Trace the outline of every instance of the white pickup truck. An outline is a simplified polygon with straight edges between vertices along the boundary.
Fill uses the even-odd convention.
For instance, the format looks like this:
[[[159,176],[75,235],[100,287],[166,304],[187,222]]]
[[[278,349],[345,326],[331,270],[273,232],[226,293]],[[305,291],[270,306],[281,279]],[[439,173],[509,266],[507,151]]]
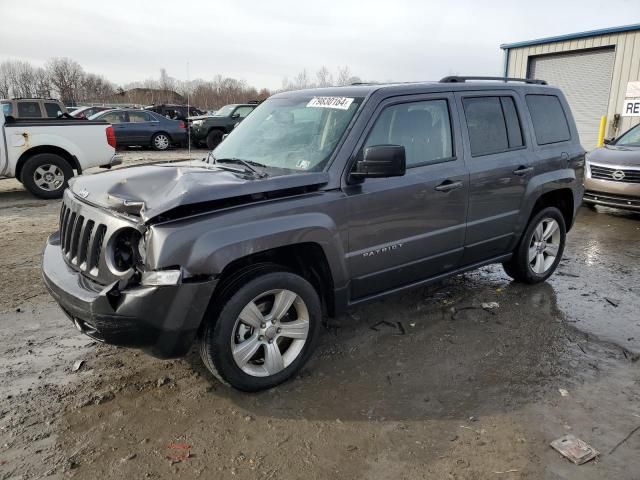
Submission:
[[[0,178],[16,178],[35,196],[48,199],[61,197],[69,179],[74,175],[74,170],[78,174],[91,167],[101,167],[108,168],[121,162],[120,156],[116,155],[116,140],[112,126],[102,121],[90,121],[64,118],[56,119],[16,119],[0,114]]]

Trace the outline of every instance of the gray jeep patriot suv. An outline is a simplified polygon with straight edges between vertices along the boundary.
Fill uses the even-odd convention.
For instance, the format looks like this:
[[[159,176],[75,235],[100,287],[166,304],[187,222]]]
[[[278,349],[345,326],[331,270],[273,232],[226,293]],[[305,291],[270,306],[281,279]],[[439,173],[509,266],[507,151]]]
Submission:
[[[214,375],[236,388],[250,392],[275,386],[292,376],[309,360],[319,335],[323,315],[334,316],[355,305],[498,261],[514,280],[527,283],[543,282],[557,267],[583,194],[584,153],[564,94],[544,82],[532,80],[449,77],[437,82],[353,86],[279,93],[261,104],[206,159],[139,166],[76,178],[64,195],[58,232],[51,235],[45,247],[42,268],[47,288],[79,330],[102,342],[144,349],[159,358],[182,356],[197,342],[204,362]]]

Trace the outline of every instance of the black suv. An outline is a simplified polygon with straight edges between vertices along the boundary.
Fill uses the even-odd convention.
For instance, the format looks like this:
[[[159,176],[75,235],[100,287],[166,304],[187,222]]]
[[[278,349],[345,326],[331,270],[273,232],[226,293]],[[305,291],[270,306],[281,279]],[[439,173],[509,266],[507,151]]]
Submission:
[[[352,306],[492,263],[501,263],[514,280],[533,284],[549,278],[561,260],[567,235],[582,200],[585,154],[564,94],[541,81],[504,79],[477,81],[451,76],[439,82],[356,86],[280,93],[265,101],[204,160],[137,166],[78,178],[64,194],[59,231],[49,237],[43,256],[44,280],[50,292],[81,331],[101,341],[144,349],[159,357],[182,356],[197,342],[205,365],[224,382],[247,391],[269,388],[293,376],[310,357],[319,336],[323,316],[336,316]]]
[[[212,116],[203,118],[195,119],[191,122],[191,137],[195,147],[206,143],[207,149],[214,149],[222,140],[224,135],[229,133],[257,107],[258,102],[243,104],[233,104],[227,105],[221,108]]]

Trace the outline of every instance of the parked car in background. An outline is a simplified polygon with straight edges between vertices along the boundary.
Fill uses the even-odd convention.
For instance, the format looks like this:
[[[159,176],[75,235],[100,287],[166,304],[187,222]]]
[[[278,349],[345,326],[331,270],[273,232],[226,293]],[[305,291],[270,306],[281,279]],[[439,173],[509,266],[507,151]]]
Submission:
[[[607,140],[604,146],[591,151],[586,158],[586,173],[584,183],[585,189],[584,202],[589,205],[600,205],[630,210],[640,211],[640,125],[636,125],[616,139]]]
[[[152,111],[170,119],[187,121],[189,117],[201,115],[205,113],[192,106],[172,104],[163,104],[144,107],[146,110]]]
[[[5,116],[11,116],[17,119],[34,118],[56,118],[61,114],[69,113],[63,103],[55,99],[31,98],[15,98],[13,99],[6,99],[0,100],[3,112]]]
[[[97,113],[113,109],[113,107],[99,106],[85,106],[76,109],[70,112],[70,115],[75,118],[89,118]]]
[[[136,146],[151,147],[157,150],[166,150],[173,145],[186,145],[187,139],[187,131],[186,122],[179,120],[170,120],[152,111],[131,109],[115,109],[97,113],[89,120],[103,120],[113,125],[118,146]]]
[[[254,391],[272,387],[295,375],[310,357],[318,341],[323,315],[336,316],[356,305],[494,263],[502,263],[509,277],[529,285],[545,281],[558,265],[583,195],[584,153],[568,103],[561,91],[535,80],[476,82],[464,77],[448,77],[439,82],[338,87],[281,93],[265,101],[204,160],[138,166],[79,178],[63,196],[59,231],[49,236],[42,260],[43,278],[48,289],[78,330],[102,342],[141,348],[163,358],[185,355],[196,342],[205,366],[217,377],[240,390]],[[76,218],[100,227],[102,233],[81,251]]]
[[[233,104],[227,105],[217,110],[215,114],[206,118],[196,119],[191,122],[191,140],[195,146],[200,146],[205,143],[208,149],[213,149],[222,141],[223,135],[231,132],[233,128],[251,113],[258,105],[257,103],[239,104]]]
[[[82,121],[69,118],[59,119],[17,119],[0,115],[0,178],[17,178],[32,195],[47,199],[60,198],[75,170],[79,175],[88,168],[101,166],[107,168],[122,162],[120,156],[115,154],[116,141],[113,128],[101,121]]]

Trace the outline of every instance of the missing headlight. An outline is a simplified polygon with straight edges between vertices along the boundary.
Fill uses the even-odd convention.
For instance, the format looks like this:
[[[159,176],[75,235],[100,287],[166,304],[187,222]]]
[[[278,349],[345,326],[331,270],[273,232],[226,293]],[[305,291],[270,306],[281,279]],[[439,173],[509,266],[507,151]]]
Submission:
[[[140,258],[139,245],[142,235],[136,230],[132,228],[124,228],[115,234],[111,242],[111,257],[113,268],[119,272],[125,272],[134,267],[138,259]]]

